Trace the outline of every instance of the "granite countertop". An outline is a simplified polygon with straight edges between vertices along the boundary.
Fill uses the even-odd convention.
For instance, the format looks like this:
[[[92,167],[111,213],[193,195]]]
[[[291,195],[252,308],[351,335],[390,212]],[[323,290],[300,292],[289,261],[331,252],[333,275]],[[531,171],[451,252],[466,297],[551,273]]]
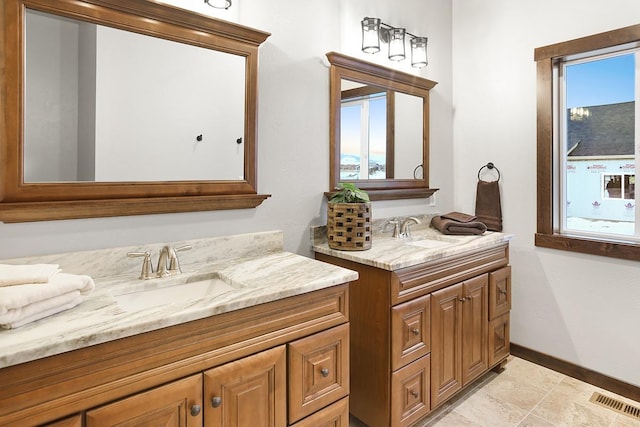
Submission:
[[[363,251],[348,251],[331,249],[327,243],[326,234],[326,227],[315,227],[312,231],[312,247],[315,252],[391,271],[413,266],[426,262],[460,254],[468,251],[486,247],[491,247],[509,241],[513,236],[508,234],[488,231],[481,235],[466,236],[446,235],[429,226],[432,215],[413,215],[420,220],[420,224],[411,225],[411,237],[403,238],[393,238],[391,230],[387,225],[390,219],[379,219],[374,222],[371,248]]]
[[[180,254],[184,273],[176,276],[146,280],[138,280],[140,259],[134,262],[126,260],[126,252],[152,249],[156,255],[160,246],[120,248],[113,250],[97,251],[9,260],[8,263],[58,262],[65,273],[90,274],[92,269],[96,288],[84,301],[74,308],[15,329],[0,331],[0,368],[166,327],[329,287],[355,280],[358,276],[356,272],[283,251],[281,232],[266,232],[228,237],[179,242],[173,245],[191,244],[194,249]],[[147,308],[128,308],[119,302],[120,295],[161,288],[209,277],[221,278],[226,284],[212,295],[195,295],[193,299],[173,300]],[[114,269],[107,270],[95,259],[97,255],[118,261]]]

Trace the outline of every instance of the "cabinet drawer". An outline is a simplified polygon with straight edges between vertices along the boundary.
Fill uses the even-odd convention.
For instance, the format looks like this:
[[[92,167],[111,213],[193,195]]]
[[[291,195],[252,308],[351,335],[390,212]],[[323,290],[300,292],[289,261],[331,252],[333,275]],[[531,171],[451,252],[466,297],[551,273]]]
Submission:
[[[427,355],[400,369],[392,374],[391,407],[391,425],[399,427],[409,426],[427,414],[430,410],[430,356]]]
[[[489,350],[489,366],[492,366],[508,356],[510,352],[510,330],[509,313],[508,313],[490,321],[488,346]]]
[[[291,427],[349,427],[349,401],[347,397],[311,415],[295,424],[291,425]]]
[[[345,324],[333,328],[290,343],[288,349],[289,383],[289,423],[293,423],[329,404],[348,395],[349,391],[349,325]]]
[[[511,308],[511,266],[506,266],[489,274],[489,318],[494,319],[497,317],[509,312]]]
[[[391,356],[392,372],[407,364],[429,353],[430,351],[430,296],[427,295],[408,302],[392,307],[391,314]]]

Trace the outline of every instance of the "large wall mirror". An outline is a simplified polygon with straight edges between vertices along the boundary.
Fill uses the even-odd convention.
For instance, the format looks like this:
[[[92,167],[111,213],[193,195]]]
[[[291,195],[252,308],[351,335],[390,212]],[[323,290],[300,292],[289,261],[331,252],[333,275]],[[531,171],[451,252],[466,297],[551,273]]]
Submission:
[[[353,182],[359,187],[368,191],[372,200],[430,197],[437,189],[429,188],[429,90],[435,86],[436,82],[367,62],[331,51],[326,55],[331,64],[330,85],[330,184],[332,191],[339,182]]]
[[[257,69],[258,47],[270,34],[147,0],[4,0],[1,4],[3,65],[6,71],[2,77],[3,111],[0,166],[1,170],[0,221],[11,222],[255,207],[269,196],[256,194],[256,137]]]

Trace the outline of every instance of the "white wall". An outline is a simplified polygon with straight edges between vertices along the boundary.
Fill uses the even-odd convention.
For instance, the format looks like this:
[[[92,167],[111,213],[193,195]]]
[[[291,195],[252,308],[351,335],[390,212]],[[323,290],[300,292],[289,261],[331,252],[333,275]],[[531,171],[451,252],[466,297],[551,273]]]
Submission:
[[[640,386],[640,332],[640,265],[636,262],[537,248],[533,244],[536,222],[536,78],[533,48],[639,23],[640,5],[636,0],[589,1],[579,0],[517,0],[453,0],[453,44],[455,209],[473,211],[478,168],[490,161],[494,162],[502,174],[501,188],[505,231],[516,235],[510,248],[513,268],[513,307],[511,321],[512,342]]]
[[[436,209],[449,210],[452,204],[451,31],[451,6],[448,0],[407,0],[398,5],[387,0],[329,0],[318,2],[307,0],[276,0],[268,2],[261,0],[235,0],[231,10],[219,11],[193,0],[169,0],[173,4],[273,33],[260,48],[258,132],[258,191],[273,195],[256,209],[58,221],[18,224],[0,224],[0,259],[13,257],[204,237],[277,229],[284,231],[286,250],[310,256],[308,226],[326,223],[326,203],[323,193],[329,189],[329,106],[329,72],[324,54],[330,50],[361,57],[360,22],[364,16],[380,16],[385,22],[407,26],[409,32],[429,35],[429,67],[420,71],[420,75],[439,82],[431,96],[432,127],[431,132],[432,186],[440,188],[437,208],[429,207],[426,199],[374,202],[373,218],[425,212]],[[376,58],[387,66],[394,66],[380,54]],[[403,70],[416,73],[405,61]],[[376,60],[375,56],[367,55],[365,59]]]

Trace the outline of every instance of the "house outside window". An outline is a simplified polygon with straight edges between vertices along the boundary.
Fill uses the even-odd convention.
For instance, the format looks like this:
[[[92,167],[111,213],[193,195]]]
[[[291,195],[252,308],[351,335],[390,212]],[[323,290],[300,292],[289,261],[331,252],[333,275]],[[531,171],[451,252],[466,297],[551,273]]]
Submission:
[[[605,33],[539,48],[535,52],[538,80],[538,214],[536,246],[630,259],[640,259],[640,218],[635,191],[636,152],[640,152],[636,143],[638,107],[635,101],[639,87],[640,73],[635,70],[639,63],[640,24]]]

